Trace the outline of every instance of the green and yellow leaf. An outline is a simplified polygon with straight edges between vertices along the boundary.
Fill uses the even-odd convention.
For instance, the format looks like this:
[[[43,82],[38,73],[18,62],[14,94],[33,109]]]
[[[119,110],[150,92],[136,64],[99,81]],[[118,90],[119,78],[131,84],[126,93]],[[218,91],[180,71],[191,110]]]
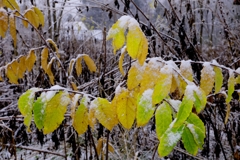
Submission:
[[[222,69],[218,67],[214,66],[213,69],[214,67],[215,77],[215,94],[219,92],[220,92],[220,91],[222,87],[223,82],[223,78]]]
[[[142,79],[143,68],[145,67],[138,65],[140,64],[136,62],[134,63],[133,64],[128,73],[127,86],[129,90],[133,90],[134,88],[138,87]]]
[[[229,71],[228,87],[228,92],[227,93],[228,95],[226,99],[226,103],[229,103],[231,101],[233,92],[234,92],[235,81],[234,72],[233,71]]]
[[[207,98],[205,94],[205,93],[201,88],[197,87],[193,92],[194,98],[195,98],[194,103],[195,108],[198,114],[199,113],[205,108],[207,102]]]
[[[188,127],[185,127],[182,135],[182,141],[185,149],[191,154],[195,156],[196,156],[196,155],[198,152],[198,146],[194,139],[193,135]]]

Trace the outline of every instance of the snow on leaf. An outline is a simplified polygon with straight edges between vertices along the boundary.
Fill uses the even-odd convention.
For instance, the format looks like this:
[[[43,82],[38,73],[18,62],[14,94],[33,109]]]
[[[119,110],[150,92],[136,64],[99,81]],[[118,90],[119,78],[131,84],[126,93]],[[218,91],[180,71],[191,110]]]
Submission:
[[[139,86],[140,83],[142,79],[143,68],[145,67],[139,65],[139,63],[135,62],[130,69],[128,73],[127,86],[129,90],[131,90]]]
[[[84,54],[83,57],[84,60],[88,68],[91,72],[96,72],[96,66],[94,62],[88,55]]]
[[[30,72],[33,68],[35,62],[37,58],[34,52],[34,50],[30,50],[27,57],[25,61],[26,67],[27,65],[27,70]]]
[[[119,69],[122,75],[124,76],[125,74],[123,68],[123,64],[124,58],[126,51],[126,46],[122,48],[121,53],[119,60],[119,66],[118,64],[119,68]]]
[[[209,62],[204,62],[202,71],[201,72],[200,89],[201,87],[207,96],[212,90],[214,86],[215,77],[215,73],[212,66],[211,66]]]
[[[16,29],[15,18],[13,13],[11,13],[9,17],[9,27],[10,33],[12,37],[14,46],[15,48],[17,45],[17,33]]]
[[[233,92],[234,92],[234,87],[235,83],[234,72],[231,70],[229,70],[229,74],[228,85],[228,92],[227,93],[228,95],[226,99],[226,103],[229,103],[231,101]]]
[[[91,103],[95,103],[93,104],[97,107],[95,107],[95,116],[104,127],[111,131],[114,126],[118,123],[118,121],[115,108],[114,107],[113,108],[111,104],[108,100],[101,98],[97,98]]]
[[[160,70],[160,78],[157,83],[155,87],[154,86],[153,98],[152,96],[153,104],[157,104],[161,102],[163,99],[167,97],[170,92],[172,83],[172,68],[170,66],[166,65]]]
[[[152,104],[152,96],[153,90],[151,89],[149,89],[145,91],[142,96],[138,99],[137,112],[136,118],[137,122],[137,125],[138,127],[146,125],[149,121],[153,115],[155,109]]]
[[[203,147],[205,136],[205,132],[202,131],[199,127],[192,124],[187,124],[187,128],[189,129],[192,134],[195,141],[197,145],[200,149],[203,149]]]
[[[193,81],[193,72],[192,67],[190,61],[183,61],[185,60],[181,61],[180,70],[181,75],[185,78],[191,82]],[[185,81],[180,78],[179,81],[180,79],[180,85],[179,90],[181,95],[183,95],[183,94],[185,90],[187,85]]]
[[[175,127],[171,127],[167,129],[165,133],[161,136],[160,141],[160,143],[158,147],[158,152],[160,157],[164,157],[170,154],[173,149],[176,145],[179,140],[180,140],[184,129],[184,125],[180,125],[182,126]],[[172,123],[174,123],[173,121]],[[172,126],[171,124],[170,126]]]
[[[75,130],[77,131],[78,135],[80,135],[87,131],[88,125],[88,108],[85,101],[89,101],[88,100],[85,96],[84,98],[82,98],[80,105],[79,105],[77,110],[72,116],[72,120],[73,118],[72,124]]]
[[[137,102],[137,97],[131,92],[126,89],[121,89],[119,94],[115,95],[114,100],[113,98],[112,104],[113,108],[116,108],[117,114],[118,119],[121,124],[127,129],[130,129],[132,126],[135,119],[136,114]]]
[[[41,66],[45,72],[46,73],[47,72],[47,68],[48,62],[49,51],[47,47],[43,47],[45,48],[41,51]]]
[[[31,122],[32,118],[32,114],[33,104],[35,96],[35,92],[41,90],[37,88],[33,88],[28,90],[20,96],[18,102],[18,106],[19,110],[24,117],[24,123],[29,129]]]
[[[72,59],[71,60],[69,64],[68,73],[68,75],[71,75],[73,71],[73,67],[76,60],[74,58]],[[80,70],[78,68],[79,71],[77,72],[80,72]],[[78,67],[79,67],[79,66],[78,65]]]
[[[43,133],[46,134],[53,132],[56,128],[57,129],[64,119],[64,115],[67,109],[67,106],[70,102],[69,94],[66,92],[61,91],[58,93],[48,102],[47,103],[45,111],[45,116],[43,124],[44,124]]]
[[[158,107],[155,114],[156,126],[156,131],[158,139],[160,139],[165,132],[169,127],[170,123],[171,125],[172,119],[172,112],[171,108],[168,103],[164,101],[159,107],[158,105]]]
[[[25,11],[24,16],[34,27],[38,28],[39,24],[39,18],[37,14],[35,13],[33,9],[29,9]],[[24,26],[24,27],[28,28],[28,22],[27,21],[23,19],[22,22]]]
[[[182,141],[185,149],[191,154],[195,156],[196,156],[196,155],[198,152],[198,146],[195,141],[193,135],[188,127],[185,127],[182,135]]]
[[[220,92],[223,82],[223,78],[222,69],[218,67],[214,66],[213,69],[214,67],[215,77],[215,94],[219,92]]]
[[[78,105],[79,100],[81,97],[81,95],[80,94],[76,94],[72,97],[71,102],[70,108],[71,110],[71,117],[73,118],[74,115],[76,111],[76,109],[79,104]]]
[[[6,11],[6,10],[1,7],[0,10],[0,35],[3,39],[5,36],[5,34],[8,28],[8,15]]]

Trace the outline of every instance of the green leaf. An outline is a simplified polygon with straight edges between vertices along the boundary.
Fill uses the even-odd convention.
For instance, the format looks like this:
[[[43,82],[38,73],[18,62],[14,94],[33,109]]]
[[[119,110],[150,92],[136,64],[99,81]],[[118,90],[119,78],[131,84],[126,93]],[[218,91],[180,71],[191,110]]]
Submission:
[[[160,143],[158,147],[158,152],[160,157],[162,157],[166,156],[171,153],[171,152],[176,145],[179,140],[180,140],[184,129],[184,125],[182,125],[177,127],[170,127],[173,126],[174,126],[174,122],[173,121],[171,125],[170,123],[170,126],[162,136],[160,139]]]
[[[152,96],[153,104],[157,104],[161,102],[163,99],[167,97],[170,92],[172,83],[172,68],[170,66],[166,65],[161,69],[160,74],[160,78],[155,87],[154,86],[153,98]]]
[[[195,155],[198,153],[198,146],[195,141],[193,135],[190,130],[189,128],[185,127],[182,135],[182,139],[184,146],[184,147],[190,154]]]
[[[207,98],[204,91],[200,88],[198,87],[197,89],[193,91],[194,97],[195,98],[194,105],[198,114],[199,113],[205,108],[207,102]]]
[[[45,98],[46,97],[46,93],[44,92],[43,92],[40,97],[39,96],[33,105],[34,121],[36,125],[36,126],[40,131],[43,127],[44,123],[43,123],[44,121],[45,109],[47,102]]]
[[[181,105],[180,104],[179,110],[177,114],[175,126],[173,127],[175,127],[179,126],[183,124],[190,114],[192,110],[193,104],[193,100],[191,96],[189,98],[188,94],[185,94],[188,93],[188,90],[191,90],[191,87],[187,86],[186,91],[183,99]]]
[[[164,102],[159,106],[158,107],[155,114],[156,126],[156,130],[157,136],[160,140],[161,137],[169,127],[170,123],[171,125],[172,119],[172,112],[171,108],[167,102]]]
[[[35,94],[36,91],[40,91],[39,90],[38,88],[34,88],[30,89],[24,93],[19,97],[18,103],[18,107],[21,113],[24,117],[24,123],[28,128],[29,129],[31,123],[32,117],[32,113],[33,105]]]
[[[231,101],[233,92],[234,92],[234,87],[235,83],[234,72],[233,71],[229,71],[228,87],[228,97],[226,99],[226,103],[229,103]]]
[[[215,77],[215,94],[219,92],[220,92],[223,82],[223,78],[222,69],[218,67],[214,66],[213,69],[214,67]]]
[[[189,123],[193,124],[201,129],[201,131],[205,133],[205,127],[203,122],[202,121],[196,114],[192,113],[191,113],[188,118],[187,121]]]
[[[81,102],[77,110],[73,116],[73,120],[72,124],[74,128],[78,133],[78,135],[84,134],[83,133],[87,130],[89,122],[88,124],[88,108],[86,104],[87,104],[87,100],[86,98],[82,98]]]
[[[152,96],[153,90],[149,89],[147,90],[146,90],[143,94],[138,100],[137,113],[136,117],[137,121],[137,126],[143,126],[147,124],[153,115],[155,109],[153,105],[152,104]]]
[[[64,115],[67,109],[67,106],[70,102],[69,94],[67,92],[63,92],[61,91],[55,95],[47,104],[46,106],[45,113],[44,124],[43,133],[46,134],[53,132],[56,128],[57,129],[64,119]]]
[[[205,136],[205,132],[202,131],[199,127],[189,123],[188,125],[187,123],[187,128],[189,129],[192,134],[197,145],[200,149],[204,148],[202,147],[204,143]]]

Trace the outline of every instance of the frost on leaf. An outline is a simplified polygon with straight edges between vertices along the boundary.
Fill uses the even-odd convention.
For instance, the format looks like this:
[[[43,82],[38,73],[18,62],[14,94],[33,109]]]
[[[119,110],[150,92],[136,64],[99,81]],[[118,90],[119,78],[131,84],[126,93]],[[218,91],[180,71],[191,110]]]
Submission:
[[[203,68],[201,72],[200,89],[201,87],[207,96],[212,90],[214,86],[215,74],[215,73],[212,66],[211,66],[209,62],[205,62],[203,65]]]
[[[16,63],[16,61],[11,62],[13,63],[7,64],[7,65],[5,69],[5,71],[6,75],[9,80],[9,82],[15,84],[19,84],[18,81],[18,76],[16,70],[17,69],[13,67],[17,67],[12,64]]]
[[[43,129],[43,125],[45,112],[45,108],[47,104],[47,101],[46,94],[47,93],[43,92],[40,97],[38,97],[36,101],[35,101],[33,105],[34,121],[36,126],[39,130]]]
[[[20,96],[18,102],[18,106],[19,110],[24,117],[24,123],[28,128],[29,129],[31,122],[32,118],[32,114],[33,104],[35,96],[35,92],[41,90],[37,88],[33,88],[31,89],[30,89],[24,93]]]
[[[115,96],[112,102],[113,109],[114,108],[116,108],[117,114],[118,119],[121,124],[127,129],[130,129],[132,126],[136,116],[137,100],[137,99],[136,95],[126,89],[122,88],[119,93],[116,95]]]
[[[197,112],[198,113],[200,113],[205,107],[207,102],[207,98],[205,94],[205,93],[201,88],[197,87],[194,91],[193,93],[194,95],[195,100],[194,101],[194,105]]]
[[[164,102],[159,106],[158,107],[155,114],[156,125],[156,129],[157,137],[160,139],[165,132],[169,127],[170,123],[171,125],[172,119],[172,110],[168,103],[166,102]]]
[[[29,9],[25,11],[24,16],[25,18],[29,21],[24,20],[23,18],[22,22],[24,26],[24,27],[28,28],[28,21],[35,27],[38,28],[40,23],[39,22],[39,18],[37,14],[35,13],[34,9]]]
[[[190,61],[182,61],[180,67],[180,71],[181,75],[189,81],[192,82],[193,80],[193,72],[192,67]],[[185,81],[184,80],[180,78],[180,80],[179,78],[181,84],[180,85],[180,89],[179,87],[181,95],[183,94],[185,90],[187,85]]]
[[[80,105],[78,107],[76,112],[72,115],[72,120],[73,118],[72,124],[75,130],[76,130],[79,135],[83,134],[87,130],[88,126],[88,108],[87,103],[88,105],[88,98],[84,97],[85,98],[82,98]]]
[[[187,128],[189,129],[193,136],[194,140],[199,148],[202,149],[203,149],[203,147],[205,136],[205,132],[202,131],[199,127],[192,124],[187,124]]]
[[[5,34],[8,28],[8,15],[6,11],[6,10],[1,7],[0,10],[0,35],[3,39],[5,36]]]
[[[178,127],[171,127],[167,129],[165,133],[161,136],[160,141],[160,143],[158,147],[158,152],[160,157],[164,157],[171,153],[171,152],[176,145],[177,143],[181,138],[183,132],[184,126],[185,125],[182,125]],[[170,124],[170,126],[174,126],[174,124]],[[174,122],[175,121],[171,122],[174,123]]]
[[[139,65],[139,63],[135,62],[130,69],[128,73],[127,85],[129,90],[131,90],[139,86],[140,83],[142,79],[143,68],[145,67]]]
[[[152,104],[152,96],[153,90],[151,89],[147,89],[149,90],[146,90],[140,98],[139,97],[137,108],[137,113],[136,118],[137,122],[137,126],[143,126],[147,124],[153,115],[155,109]]]
[[[95,116],[104,127],[111,131],[112,129],[118,122],[116,111],[114,107],[113,108],[111,104],[108,100],[101,98],[96,98],[92,103],[96,106],[95,109]]]
[[[164,64],[160,62],[163,59],[159,58],[151,58],[148,63],[145,64],[143,68],[143,72],[141,77],[142,77],[140,85],[141,86],[140,90],[140,94],[142,94],[145,90],[150,89],[154,89],[154,87],[156,84],[160,79],[160,71]]]
[[[59,91],[61,92],[57,93],[49,102],[48,100],[45,111],[45,115],[43,125],[44,123],[43,133],[46,134],[53,132],[56,128],[57,129],[64,119],[64,115],[67,109],[67,107],[70,102],[69,94],[66,92]]]
[[[167,97],[170,92],[172,83],[172,68],[170,66],[166,65],[160,70],[160,77],[155,87],[154,86],[153,98],[152,96],[153,104],[157,104],[161,102],[163,99]]]

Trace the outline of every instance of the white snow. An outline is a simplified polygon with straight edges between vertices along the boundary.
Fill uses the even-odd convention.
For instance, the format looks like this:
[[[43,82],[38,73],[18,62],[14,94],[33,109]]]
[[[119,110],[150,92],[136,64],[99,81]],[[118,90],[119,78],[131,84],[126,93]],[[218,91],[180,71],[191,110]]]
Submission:
[[[240,66],[236,71],[239,75],[240,73]]]
[[[172,146],[180,140],[182,133],[183,132],[179,132],[173,133],[175,132],[172,132],[168,133],[168,144],[165,145],[168,146]]]
[[[191,85],[187,85],[185,92],[184,96],[185,95],[189,100],[195,101],[194,92],[194,91],[197,92],[198,96],[200,94],[198,93],[199,91],[198,87],[194,84],[189,84]]]
[[[152,98],[153,90],[151,89],[149,89],[145,91],[144,92],[139,102],[139,105],[144,106],[145,110],[146,111],[147,111],[151,110],[153,106],[152,105]]]
[[[181,101],[179,100],[175,100],[169,99],[171,100],[168,100],[171,105],[174,109],[174,110],[178,112],[180,104],[181,104]]]
[[[166,65],[162,68],[161,68],[160,72],[163,74],[172,74],[172,68],[168,65]]]
[[[120,18],[119,18],[118,22],[119,20],[119,27],[125,29],[123,30],[127,29],[129,22],[130,19],[132,19],[132,17],[125,15],[123,16]]]

